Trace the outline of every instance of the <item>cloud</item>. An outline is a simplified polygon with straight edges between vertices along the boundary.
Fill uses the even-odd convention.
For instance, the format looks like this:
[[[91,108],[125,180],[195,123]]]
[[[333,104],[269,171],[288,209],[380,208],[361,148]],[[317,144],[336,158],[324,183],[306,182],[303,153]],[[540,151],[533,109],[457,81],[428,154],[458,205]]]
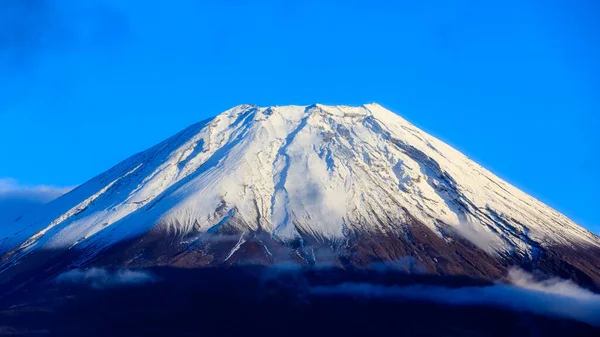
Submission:
[[[0,178],[0,222],[13,220],[24,213],[51,201],[71,190],[74,187],[60,187],[45,185],[40,185],[32,186],[19,184],[17,180],[10,178]]]
[[[528,273],[516,268],[514,268],[509,270],[508,277],[509,282],[514,285],[521,288],[527,289],[575,298],[586,299],[595,298],[596,300],[600,300],[600,296],[586,289],[580,287],[570,280],[568,280],[557,278],[552,278],[539,281],[535,280],[534,275]]]
[[[0,178],[0,196],[10,195],[21,196],[24,198],[28,198],[32,200],[38,200],[45,203],[50,201],[60,196],[73,189],[73,187],[59,187],[48,185],[21,185],[16,179],[10,178]]]
[[[404,301],[408,300],[427,301],[452,305],[484,305],[500,307],[518,311],[572,319],[585,322],[593,325],[600,326],[600,296],[579,287],[569,281],[555,278],[539,282],[534,281],[533,276],[519,270],[510,270],[509,279],[513,284],[498,284],[490,286],[449,288],[440,286],[421,285],[401,286],[388,286],[366,283],[346,283],[334,286],[319,286],[309,289],[312,294],[322,296],[343,296],[362,297]]]
[[[482,225],[477,225],[471,222],[462,222],[457,225],[452,227],[456,232],[458,234],[468,240],[476,246],[486,252],[490,254],[494,254],[497,248],[501,247],[502,243],[500,237],[488,230]]]
[[[151,273],[144,271],[125,269],[120,269],[112,271],[104,268],[91,268],[86,270],[78,269],[74,269],[59,275],[56,279],[57,282],[62,283],[68,283],[84,285],[97,289],[129,285],[139,285],[151,283],[155,281],[155,277]]]

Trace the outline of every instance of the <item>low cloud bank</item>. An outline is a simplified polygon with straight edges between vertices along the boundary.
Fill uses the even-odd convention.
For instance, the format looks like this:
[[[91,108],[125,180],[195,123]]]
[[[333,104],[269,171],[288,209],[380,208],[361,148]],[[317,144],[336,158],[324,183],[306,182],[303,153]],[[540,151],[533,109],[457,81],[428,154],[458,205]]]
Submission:
[[[70,191],[74,187],[60,187],[44,185],[37,185],[33,186],[20,184],[17,180],[10,178],[0,178],[0,222],[7,221],[11,221],[21,215],[55,199]]]
[[[509,270],[508,277],[509,282],[515,286],[526,289],[569,297],[585,300],[594,299],[600,302],[600,296],[586,289],[580,287],[571,281],[569,280],[558,278],[552,278],[539,281],[535,280],[533,275],[516,268]]]
[[[535,281],[533,276],[515,268],[509,272],[509,280],[512,284],[498,284],[490,286],[450,288],[438,286],[421,285],[401,286],[388,286],[365,283],[348,283],[332,286],[319,286],[311,288],[310,292],[314,295],[325,296],[350,296],[404,301],[408,300],[433,302],[454,305],[479,305],[494,306],[518,311],[577,320],[594,325],[600,326],[600,296],[582,288],[569,281],[555,278],[539,282]]]
[[[155,281],[155,277],[151,273],[144,271],[125,269],[120,269],[112,271],[102,268],[91,268],[86,270],[76,269],[61,274],[57,277],[56,281],[60,283],[68,283],[86,285],[98,289],[121,286],[128,285],[141,285],[151,283]]]
[[[38,201],[43,203],[48,202],[68,192],[74,188],[72,186],[62,187],[47,185],[25,185],[20,183],[16,179],[10,178],[0,178],[0,197],[5,198],[11,196]]]
[[[395,283],[393,278],[377,276],[385,275],[378,272],[379,267],[382,272],[390,271],[390,266],[378,265],[373,274],[361,274],[349,275],[334,270],[330,273],[325,270],[307,270],[294,264],[254,270],[255,271],[210,269],[197,271],[203,281],[197,284],[186,281],[181,284],[181,274],[159,274],[161,282],[171,281],[184,286],[212,287],[220,287],[224,282],[237,287],[239,281],[247,286],[248,295],[256,291],[258,296],[262,296],[273,289],[287,289],[300,299],[309,300],[308,296],[363,298],[377,300],[405,302],[410,301],[428,302],[459,306],[481,306],[494,307],[513,311],[574,320],[600,327],[600,295],[580,287],[568,280],[553,278],[541,280],[519,269],[510,269],[506,282],[487,285],[479,285],[447,286],[453,283]],[[92,268],[87,270],[75,269],[57,276],[56,282],[81,285],[99,289],[149,284],[157,281],[155,274],[143,270]],[[401,272],[415,268],[414,261],[403,260],[392,266]],[[259,291],[252,286],[254,277],[262,278]]]

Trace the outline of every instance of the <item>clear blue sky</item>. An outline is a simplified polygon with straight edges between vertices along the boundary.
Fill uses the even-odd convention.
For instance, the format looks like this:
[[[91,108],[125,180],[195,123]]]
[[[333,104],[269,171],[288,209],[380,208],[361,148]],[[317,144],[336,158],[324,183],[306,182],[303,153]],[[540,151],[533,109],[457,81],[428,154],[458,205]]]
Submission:
[[[12,178],[27,186],[42,184],[63,186],[79,184],[136,152],[145,149],[188,125],[241,103],[264,105],[309,104],[360,104],[375,101],[398,113],[426,131],[451,144],[487,168],[595,232],[600,232],[599,195],[600,121],[600,3],[594,0],[564,1],[375,1],[189,1],[50,0],[30,1],[0,1],[0,178]]]

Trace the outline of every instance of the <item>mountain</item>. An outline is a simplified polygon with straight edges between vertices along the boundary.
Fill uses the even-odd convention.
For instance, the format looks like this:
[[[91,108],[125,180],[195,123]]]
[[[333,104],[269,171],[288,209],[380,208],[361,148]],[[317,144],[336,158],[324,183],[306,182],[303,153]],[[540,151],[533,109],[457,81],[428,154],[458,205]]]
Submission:
[[[263,107],[239,105],[215,117],[195,124],[150,149],[134,155],[37,211],[0,226],[0,274],[5,282],[44,271],[57,273],[69,268],[102,265],[130,267],[170,266],[195,267],[243,264],[270,264],[289,263],[305,265],[362,266],[383,263],[405,271],[449,275],[462,275],[489,280],[501,279],[512,265],[570,279],[589,288],[600,290],[600,239],[554,210],[502,180],[451,147],[377,104],[354,107],[316,105],[307,106]]]

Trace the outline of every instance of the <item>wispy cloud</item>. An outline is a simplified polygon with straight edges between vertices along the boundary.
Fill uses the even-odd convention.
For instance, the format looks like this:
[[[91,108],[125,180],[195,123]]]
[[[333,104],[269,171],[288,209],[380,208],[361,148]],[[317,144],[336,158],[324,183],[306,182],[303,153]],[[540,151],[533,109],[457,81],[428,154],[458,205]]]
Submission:
[[[502,241],[499,236],[486,229],[483,225],[470,222],[466,221],[459,224],[452,228],[461,236],[468,240],[476,246],[490,254],[494,254],[497,248],[502,246]]]
[[[346,283],[334,286],[316,286],[309,291],[313,294],[323,296],[345,296],[375,298],[393,300],[403,300],[426,301],[456,305],[485,305],[501,307],[518,311],[573,319],[600,326],[600,296],[579,287],[570,281],[554,278],[543,281],[536,281],[533,276],[522,271],[514,269],[510,271],[508,278],[511,284],[499,284],[482,287],[470,287],[450,288],[439,286],[420,285],[402,286],[388,286],[366,283]]]
[[[0,196],[11,195],[19,195],[44,202],[48,202],[65,193],[73,189],[73,186],[62,187],[47,185],[28,185],[20,184],[15,178],[0,178]]]
[[[11,220],[26,212],[51,201],[73,189],[73,186],[65,187],[61,187],[46,185],[24,185],[19,183],[16,179],[10,178],[0,178],[0,222]]]
[[[85,285],[98,289],[127,285],[138,285],[150,283],[155,281],[155,277],[150,273],[146,271],[133,270],[129,269],[120,269],[112,271],[104,268],[91,268],[86,270],[76,269],[60,274],[57,278],[56,281],[60,283],[71,283]]]
[[[514,268],[509,270],[508,277],[509,282],[514,285],[521,288],[542,292],[586,300],[589,299],[594,299],[600,303],[600,296],[586,289],[580,287],[570,280],[558,278],[553,278],[542,280],[536,280],[534,276],[520,269]]]

